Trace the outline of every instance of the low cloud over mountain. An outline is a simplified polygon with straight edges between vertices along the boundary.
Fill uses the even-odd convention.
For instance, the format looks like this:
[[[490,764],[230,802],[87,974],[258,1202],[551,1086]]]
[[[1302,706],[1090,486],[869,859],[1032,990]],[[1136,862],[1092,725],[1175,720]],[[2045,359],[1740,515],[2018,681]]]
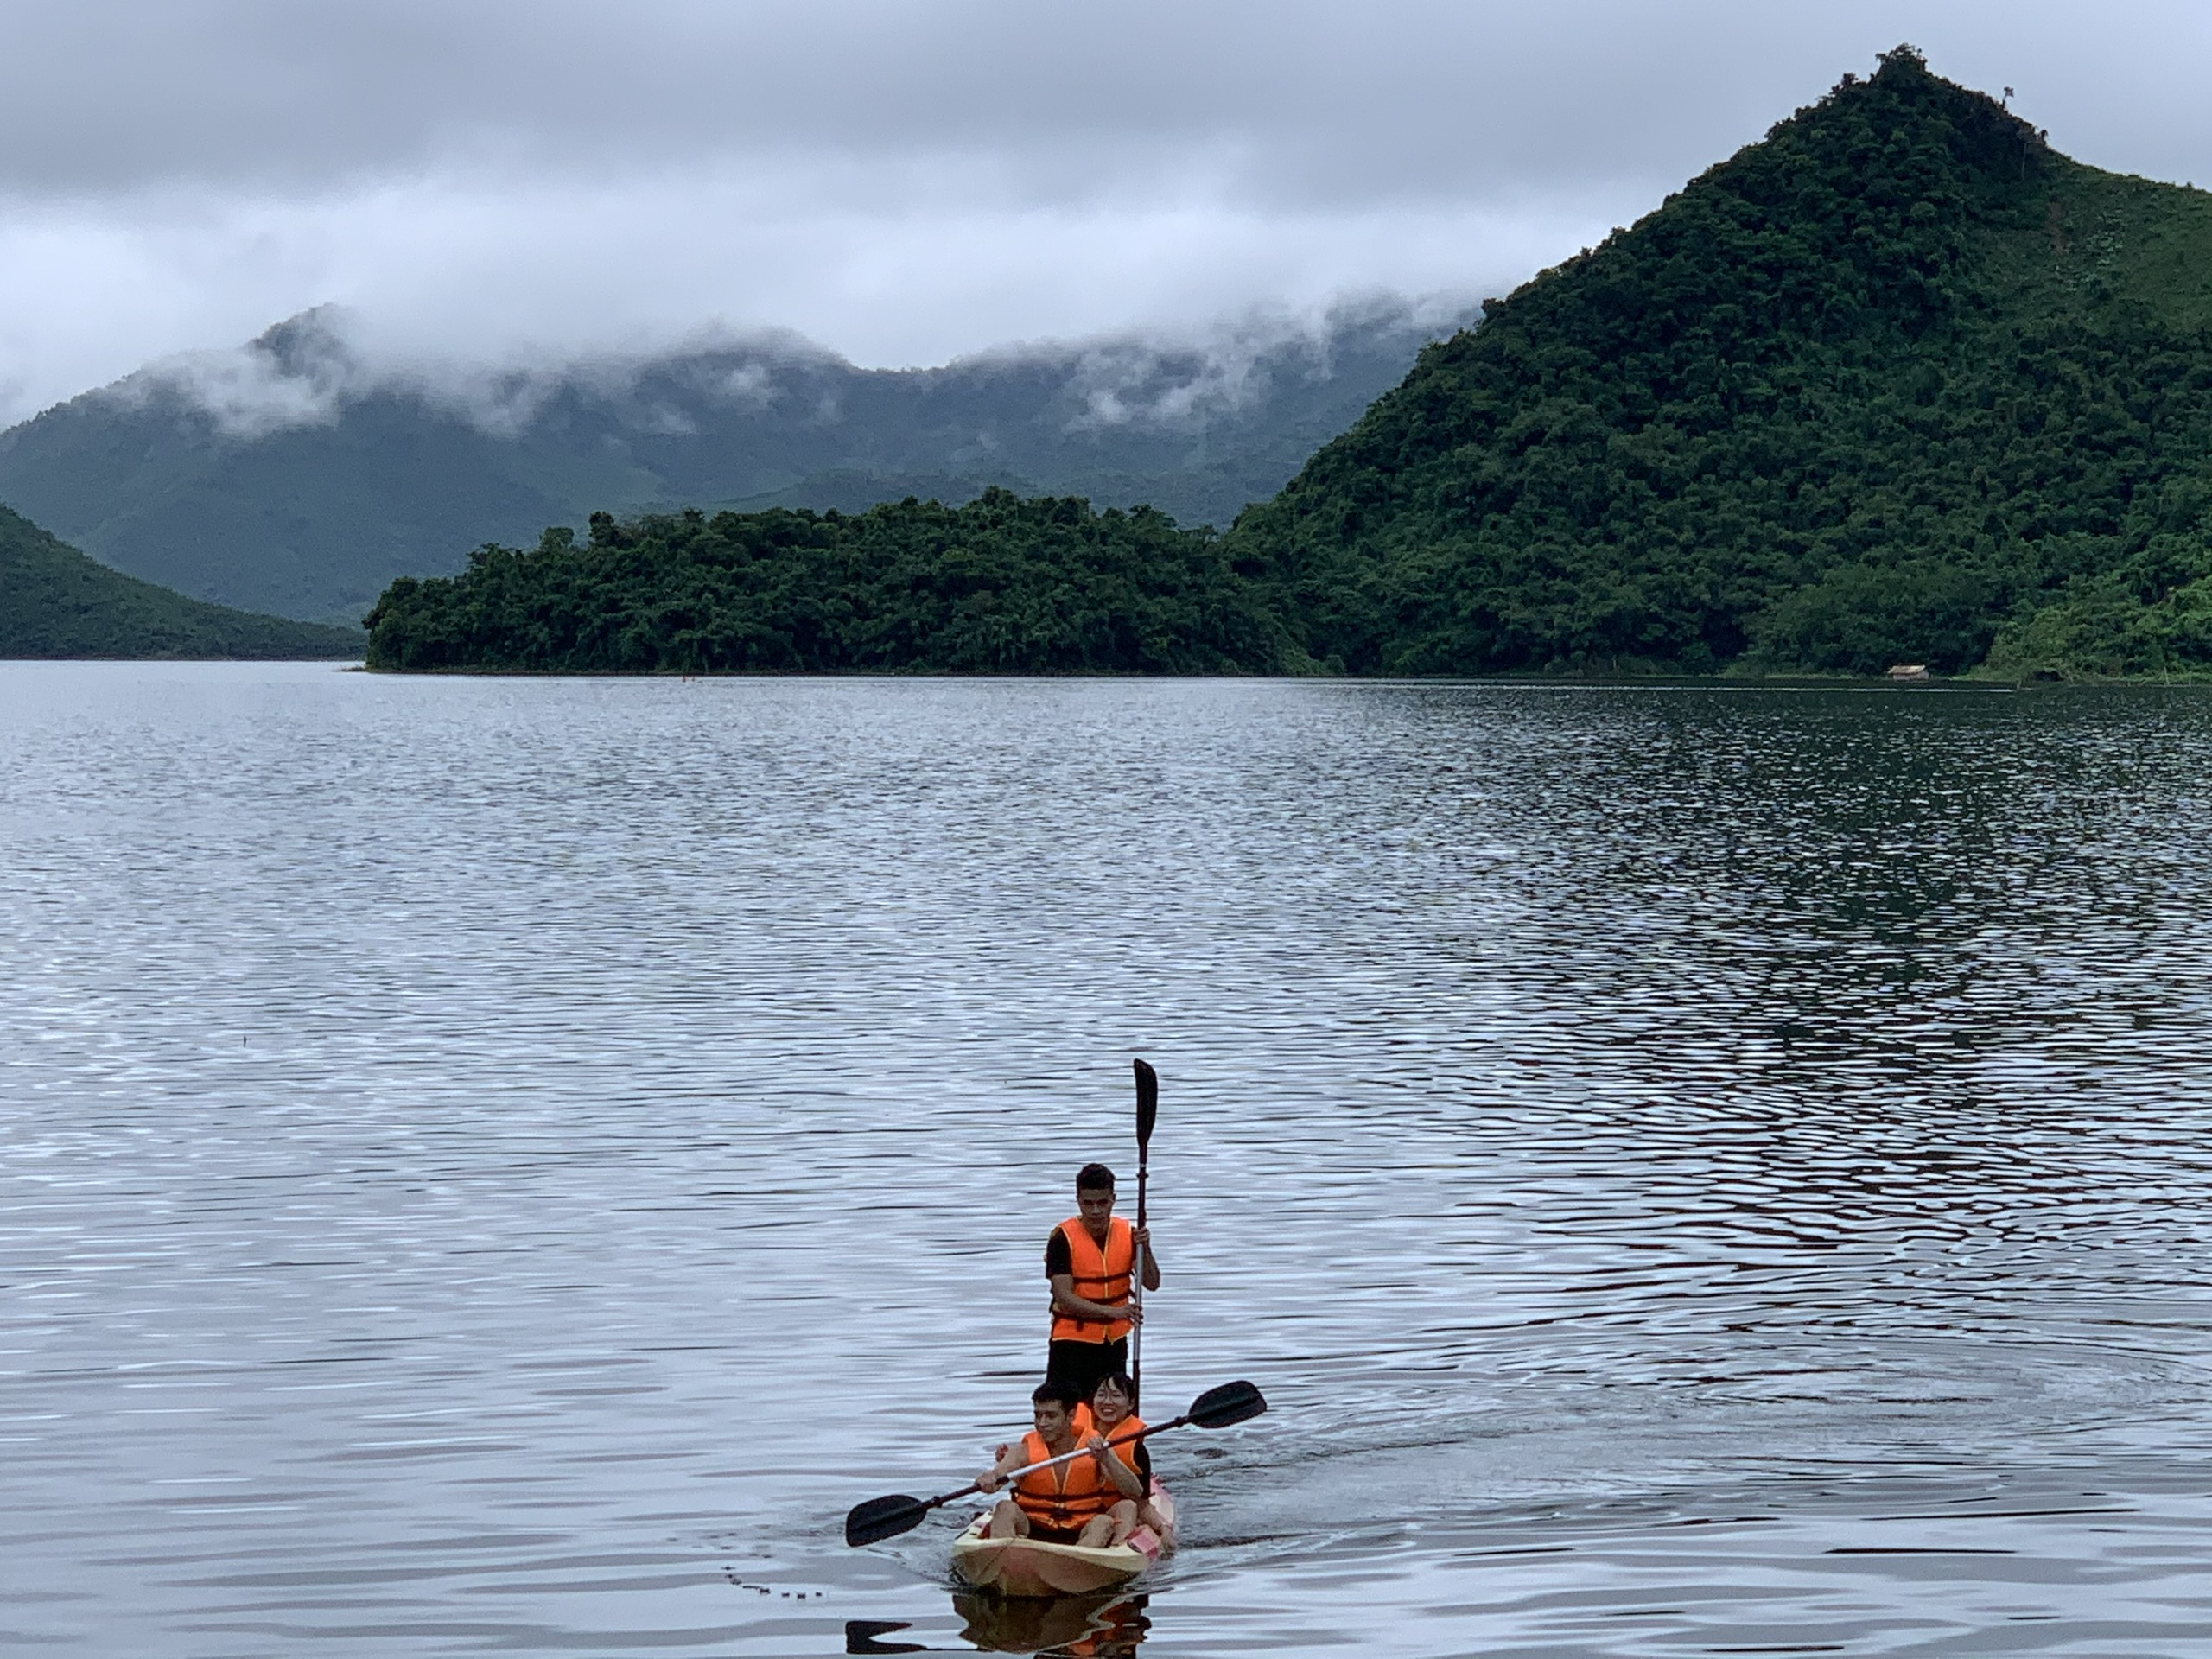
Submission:
[[[1084,338],[1129,327],[1185,326],[1257,305],[1317,308],[1341,291],[1506,290],[1581,248],[1899,40],[1910,40],[2115,168],[2212,181],[2212,102],[2202,96],[2212,14],[2179,0],[2109,0],[2092,12],[2054,0],[1561,1],[1539,6],[1500,0],[1141,0],[1094,8],[986,0],[753,0],[741,6],[681,0],[338,0],[289,8],[256,0],[77,0],[14,10],[0,60],[0,421],[14,420],[180,349],[217,346],[326,300],[353,306],[394,355],[540,361],[676,350],[708,319],[736,331],[788,325],[862,365],[940,364],[1009,338]]]
[[[1376,298],[1307,315],[1254,314],[1209,331],[1011,346],[926,370],[868,370],[791,333],[702,338],[677,351],[511,367],[403,355],[344,311],[325,308],[289,320],[235,350],[174,356],[0,435],[0,497],[119,569],[216,601],[314,619],[356,616],[393,575],[451,571],[481,542],[532,540],[547,524],[577,524],[592,511],[744,505],[854,508],[912,493],[961,501],[989,485],[1085,494],[1103,504],[1153,503],[1188,522],[1226,524],[1246,502],[1274,493],[1310,453],[1404,375],[1422,342],[1450,334],[1472,315],[1465,302]]]

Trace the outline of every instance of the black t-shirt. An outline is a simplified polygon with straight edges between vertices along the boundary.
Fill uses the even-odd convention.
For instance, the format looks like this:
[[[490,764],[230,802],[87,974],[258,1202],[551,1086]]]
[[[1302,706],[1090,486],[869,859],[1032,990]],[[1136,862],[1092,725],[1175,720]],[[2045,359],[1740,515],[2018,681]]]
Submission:
[[[1073,1274],[1071,1246],[1064,1225],[1054,1229],[1049,1237],[1045,1255],[1046,1277],[1062,1274]]]

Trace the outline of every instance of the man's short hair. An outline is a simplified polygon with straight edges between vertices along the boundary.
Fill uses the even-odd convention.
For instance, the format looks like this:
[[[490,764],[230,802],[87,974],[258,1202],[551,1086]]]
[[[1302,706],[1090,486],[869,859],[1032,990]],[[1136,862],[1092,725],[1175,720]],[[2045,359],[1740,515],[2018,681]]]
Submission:
[[[1100,1163],[1094,1162],[1085,1165],[1078,1173],[1075,1183],[1077,1192],[1088,1191],[1115,1191],[1116,1179],[1110,1168]]]
[[[1055,1401],[1070,1411],[1084,1402],[1081,1391],[1075,1384],[1064,1379],[1048,1377],[1033,1389],[1032,1395],[1033,1405]]]

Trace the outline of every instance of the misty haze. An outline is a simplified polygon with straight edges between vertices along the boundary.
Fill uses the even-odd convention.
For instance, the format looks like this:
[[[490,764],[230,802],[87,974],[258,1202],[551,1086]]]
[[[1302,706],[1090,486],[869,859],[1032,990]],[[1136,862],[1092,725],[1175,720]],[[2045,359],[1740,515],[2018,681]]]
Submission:
[[[530,369],[376,360],[353,344],[344,314],[321,310],[270,329],[241,349],[172,359],[0,434],[0,499],[118,569],[207,601],[309,620],[355,623],[395,576],[448,575],[480,543],[534,541],[547,525],[582,526],[592,511],[794,507],[858,509],[910,494],[964,502],[988,486],[1086,496],[1101,505],[1154,505],[1187,524],[1226,525],[1246,504],[1279,490],[1317,446],[1341,430],[1409,368],[1419,348],[1469,320],[1452,302],[1369,299],[1308,319],[1256,316],[1179,340],[1141,335],[1012,347],[934,370],[865,371],[794,335],[716,341],[669,354]]]

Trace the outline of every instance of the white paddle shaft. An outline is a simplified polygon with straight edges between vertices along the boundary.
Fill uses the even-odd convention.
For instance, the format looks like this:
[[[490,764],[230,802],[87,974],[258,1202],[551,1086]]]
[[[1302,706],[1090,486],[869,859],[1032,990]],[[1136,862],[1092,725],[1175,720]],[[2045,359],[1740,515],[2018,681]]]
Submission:
[[[1093,1454],[1094,1448],[1082,1446],[1069,1452],[1007,1471],[1001,1478],[1001,1485],[1027,1475],[1071,1462],[1082,1456]],[[1109,1441],[1109,1447],[1132,1445],[1153,1433],[1179,1426],[1187,1421],[1187,1417],[1179,1417],[1168,1423],[1149,1426],[1127,1440]],[[982,1489],[979,1484],[974,1489],[981,1492]]]

